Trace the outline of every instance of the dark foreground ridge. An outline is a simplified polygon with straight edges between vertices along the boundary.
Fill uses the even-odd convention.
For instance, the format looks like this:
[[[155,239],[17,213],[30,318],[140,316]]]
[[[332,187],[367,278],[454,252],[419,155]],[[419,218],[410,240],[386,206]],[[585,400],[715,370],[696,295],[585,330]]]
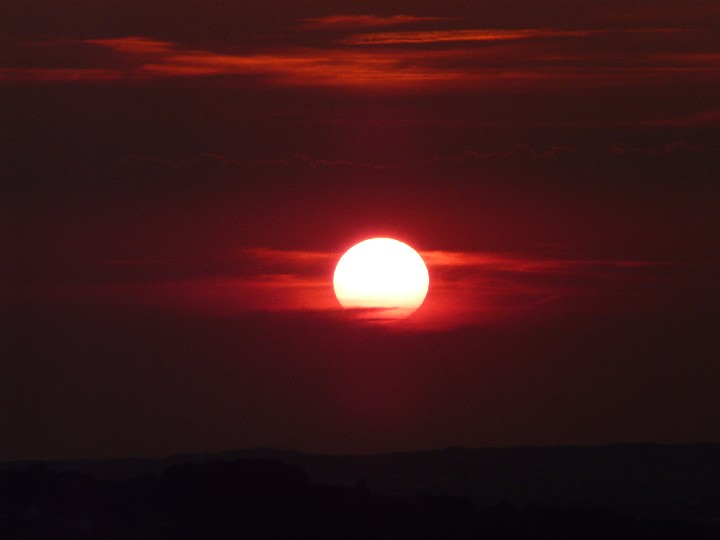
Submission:
[[[0,538],[137,538],[613,538],[720,538],[717,525],[720,506],[719,448],[715,446],[662,447],[638,446],[584,448],[458,449],[373,456],[308,456],[297,453],[259,450],[177,457],[159,461],[137,460],[4,464],[0,469]],[[642,466],[644,470],[622,469],[620,462]],[[597,490],[616,488],[614,494]],[[588,461],[596,463],[593,475]]]

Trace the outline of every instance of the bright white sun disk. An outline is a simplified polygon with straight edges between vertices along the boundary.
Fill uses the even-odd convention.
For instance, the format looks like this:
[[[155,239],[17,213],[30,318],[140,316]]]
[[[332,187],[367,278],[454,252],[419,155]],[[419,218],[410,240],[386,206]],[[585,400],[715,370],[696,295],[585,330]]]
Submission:
[[[377,315],[381,318],[403,318],[415,311],[423,302],[427,294],[429,285],[429,275],[424,262],[418,253],[406,244],[390,238],[373,238],[359,243],[347,251],[340,259],[335,270],[333,281],[336,296],[341,305],[346,308],[376,308],[381,310]]]

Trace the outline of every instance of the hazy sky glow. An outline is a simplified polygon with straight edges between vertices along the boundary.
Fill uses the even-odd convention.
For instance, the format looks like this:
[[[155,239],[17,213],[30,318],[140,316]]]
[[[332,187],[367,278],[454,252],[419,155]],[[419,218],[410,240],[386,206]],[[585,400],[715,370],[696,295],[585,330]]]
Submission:
[[[321,452],[371,452],[451,446],[641,442],[720,442],[720,401],[713,381],[720,380],[720,284],[720,126],[720,5],[710,1],[564,2],[558,0],[451,2],[187,1],[9,1],[0,5],[0,300],[0,458],[143,456],[240,447],[271,446]],[[369,237],[394,237],[418,249],[431,272],[428,296],[416,314],[390,327],[370,326],[339,306],[331,286],[336,261],[350,246]]]

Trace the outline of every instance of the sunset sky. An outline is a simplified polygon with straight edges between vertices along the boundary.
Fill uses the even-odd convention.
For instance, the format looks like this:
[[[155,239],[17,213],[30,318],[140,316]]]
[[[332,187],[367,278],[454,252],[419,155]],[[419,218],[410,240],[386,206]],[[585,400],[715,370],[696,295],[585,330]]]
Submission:
[[[465,446],[720,442],[720,2],[711,1],[513,1],[125,0],[3,0],[0,14],[0,459],[162,456],[180,452],[269,447],[328,453],[363,453]],[[429,268],[430,288],[425,303],[409,318],[389,324],[368,324],[340,306],[331,288],[335,263],[352,244],[376,236],[397,238],[418,250]]]

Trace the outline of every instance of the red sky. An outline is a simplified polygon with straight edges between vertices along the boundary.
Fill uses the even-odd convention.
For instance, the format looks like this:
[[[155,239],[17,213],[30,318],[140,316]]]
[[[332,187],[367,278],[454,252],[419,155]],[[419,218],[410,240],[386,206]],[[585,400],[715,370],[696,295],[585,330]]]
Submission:
[[[318,452],[371,452],[451,446],[641,442],[720,442],[718,351],[720,190],[720,6],[715,2],[459,2],[173,2],[5,1],[0,8],[0,257],[0,332],[0,459],[148,455],[269,445]],[[334,263],[353,243],[372,236],[393,236],[417,248],[428,263],[431,281],[427,302],[410,319],[389,327],[364,326],[339,308],[330,285]]]

